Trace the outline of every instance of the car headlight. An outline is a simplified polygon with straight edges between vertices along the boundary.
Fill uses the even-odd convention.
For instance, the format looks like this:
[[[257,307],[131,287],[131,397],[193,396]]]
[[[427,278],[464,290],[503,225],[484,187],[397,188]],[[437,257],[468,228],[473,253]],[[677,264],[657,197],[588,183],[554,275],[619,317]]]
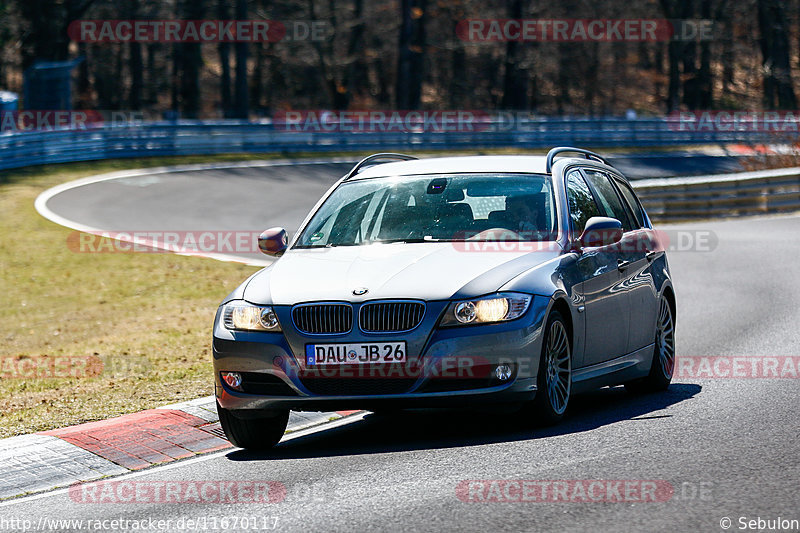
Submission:
[[[281,328],[274,310],[269,306],[257,306],[241,301],[236,301],[225,304],[222,311],[222,320],[225,327],[230,330],[281,332]]]
[[[472,300],[455,301],[450,304],[441,322],[440,326],[455,326],[494,323],[512,320],[520,317],[528,310],[532,296],[518,293],[500,293],[493,295]]]

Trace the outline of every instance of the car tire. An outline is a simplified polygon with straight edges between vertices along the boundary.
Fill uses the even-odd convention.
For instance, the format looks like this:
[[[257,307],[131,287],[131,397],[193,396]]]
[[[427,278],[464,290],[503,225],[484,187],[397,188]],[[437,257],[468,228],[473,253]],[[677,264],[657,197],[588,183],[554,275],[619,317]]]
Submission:
[[[227,438],[234,446],[250,450],[263,450],[270,449],[278,443],[284,434],[288,423],[289,414],[288,410],[276,412],[275,416],[252,418],[239,418],[229,410],[221,407],[217,402],[217,409],[221,426]]]
[[[625,383],[625,388],[630,392],[639,394],[666,391],[669,386],[673,376],[675,365],[675,323],[671,307],[667,299],[662,296],[659,306],[659,314],[656,327],[653,357],[649,374],[644,378]]]
[[[572,372],[571,363],[571,349],[572,345],[567,325],[561,314],[555,309],[550,314],[545,326],[537,380],[537,392],[535,397],[528,407],[536,425],[545,426],[554,425],[563,419],[567,410],[571,393]]]

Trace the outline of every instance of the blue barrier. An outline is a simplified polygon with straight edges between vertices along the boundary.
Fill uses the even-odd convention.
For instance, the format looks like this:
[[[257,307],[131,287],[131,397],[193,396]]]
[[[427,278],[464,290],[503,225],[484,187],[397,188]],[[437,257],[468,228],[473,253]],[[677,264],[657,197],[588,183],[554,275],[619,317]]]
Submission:
[[[599,118],[549,117],[528,120],[512,129],[500,122],[483,123],[474,131],[290,131],[280,125],[237,121],[199,121],[147,122],[139,124],[95,127],[71,130],[0,132],[0,170],[34,165],[118,158],[236,153],[275,153],[345,151],[426,150],[512,147],[517,148],[547,148],[560,145],[599,147],[641,147],[725,143],[761,143],[782,141],[775,134],[762,131],[697,131],[681,128],[673,118]]]

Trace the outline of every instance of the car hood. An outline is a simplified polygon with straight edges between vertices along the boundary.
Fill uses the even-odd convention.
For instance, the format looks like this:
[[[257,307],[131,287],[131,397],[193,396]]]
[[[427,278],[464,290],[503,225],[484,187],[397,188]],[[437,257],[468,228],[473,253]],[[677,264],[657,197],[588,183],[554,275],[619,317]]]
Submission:
[[[529,243],[523,250],[503,251],[465,251],[463,243],[395,243],[313,249],[296,249],[288,252],[274,264],[254,276],[245,288],[244,299],[257,304],[289,305],[310,301],[348,301],[355,302],[376,299],[401,298],[431,300],[443,300],[455,297],[471,297],[493,292],[518,274],[560,255],[560,250],[553,242],[541,245]],[[364,295],[354,295],[353,290],[367,288]],[[538,251],[529,251],[535,248],[543,248]]]

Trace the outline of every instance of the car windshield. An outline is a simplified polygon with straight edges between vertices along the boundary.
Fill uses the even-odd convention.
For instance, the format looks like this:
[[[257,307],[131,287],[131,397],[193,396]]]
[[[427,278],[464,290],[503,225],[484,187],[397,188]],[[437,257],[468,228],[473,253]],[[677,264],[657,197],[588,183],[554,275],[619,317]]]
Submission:
[[[334,246],[350,246],[382,242],[420,242],[482,240],[506,240],[545,241],[554,239],[555,218],[551,178],[542,174],[498,174],[429,175],[377,178],[347,182],[338,187],[316,212],[297,241],[296,247],[304,248]]]

